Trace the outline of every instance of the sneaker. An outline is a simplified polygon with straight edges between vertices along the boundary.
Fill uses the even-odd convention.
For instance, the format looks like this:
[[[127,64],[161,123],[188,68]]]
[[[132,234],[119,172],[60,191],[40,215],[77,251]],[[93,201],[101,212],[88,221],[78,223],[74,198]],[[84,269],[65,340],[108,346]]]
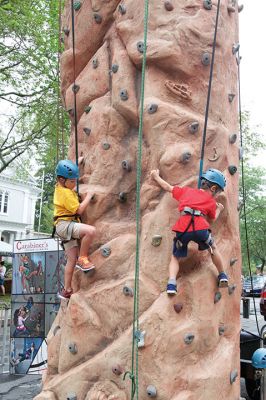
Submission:
[[[69,300],[71,296],[73,293],[72,289],[71,291],[68,291],[63,288],[61,292],[59,294],[58,292],[58,297],[61,299]]]
[[[177,293],[177,288],[176,284],[167,284],[167,294],[172,295],[178,294]]]
[[[83,272],[87,272],[91,270],[95,269],[95,267],[93,263],[86,257],[79,257],[76,266],[76,268],[82,270]]]
[[[218,277],[218,286],[221,287],[228,287],[228,279],[227,275],[223,272],[219,274]]]

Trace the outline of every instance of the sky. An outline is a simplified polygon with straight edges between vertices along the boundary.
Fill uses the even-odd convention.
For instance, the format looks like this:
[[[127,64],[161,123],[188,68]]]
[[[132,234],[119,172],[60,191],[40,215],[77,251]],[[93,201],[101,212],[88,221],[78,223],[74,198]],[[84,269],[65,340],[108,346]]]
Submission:
[[[250,120],[251,124],[256,131],[260,131],[264,136],[264,141],[266,141],[266,100],[265,96],[266,90],[266,54],[265,49],[266,27],[265,17],[266,15],[266,0],[239,0],[239,4],[244,4],[244,9],[239,15],[239,20],[240,54],[242,58],[240,66],[241,70],[241,96],[242,110],[250,111]],[[265,166],[266,151],[260,153],[258,159],[258,163]]]

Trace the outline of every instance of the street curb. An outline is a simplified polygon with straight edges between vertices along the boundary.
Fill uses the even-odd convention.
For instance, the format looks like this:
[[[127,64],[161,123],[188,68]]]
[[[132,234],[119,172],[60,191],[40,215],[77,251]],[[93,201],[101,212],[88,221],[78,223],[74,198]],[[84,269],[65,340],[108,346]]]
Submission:
[[[7,375],[0,375],[0,395],[4,395],[10,392],[10,390],[20,386],[24,384],[29,384],[34,385],[41,384],[41,376],[39,375],[28,375],[24,376],[12,375],[5,374]]]

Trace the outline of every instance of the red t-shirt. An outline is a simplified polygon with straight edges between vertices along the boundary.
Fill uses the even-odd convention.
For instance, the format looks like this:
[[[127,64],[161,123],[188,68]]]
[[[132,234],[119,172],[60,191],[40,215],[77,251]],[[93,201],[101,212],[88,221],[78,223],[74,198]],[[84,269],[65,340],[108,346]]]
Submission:
[[[190,188],[191,187],[182,187],[174,186],[172,193],[173,198],[179,202],[178,209],[181,212],[185,207],[189,207],[193,209],[201,211],[205,215],[211,218],[211,219],[215,219],[216,211],[216,203],[213,197],[207,192],[203,190]],[[191,220],[191,215],[184,215],[179,218],[176,222],[172,229],[174,231],[184,232],[188,225]],[[203,230],[209,228],[209,224],[204,217],[200,216],[194,216],[194,222],[195,230]],[[193,231],[192,223],[187,232]]]

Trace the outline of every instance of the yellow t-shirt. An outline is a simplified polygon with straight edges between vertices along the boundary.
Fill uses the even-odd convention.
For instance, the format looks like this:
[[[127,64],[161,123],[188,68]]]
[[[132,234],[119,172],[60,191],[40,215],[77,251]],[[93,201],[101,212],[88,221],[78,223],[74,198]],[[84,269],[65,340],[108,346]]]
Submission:
[[[58,184],[56,184],[55,189],[53,203],[54,201],[54,216],[59,217],[65,215],[72,215],[76,214],[80,204],[78,198],[78,196],[76,192],[70,189],[63,187]],[[55,225],[59,220],[73,220],[74,218],[70,216],[71,217],[65,217],[59,218],[55,221]],[[78,221],[80,221],[79,218]]]

